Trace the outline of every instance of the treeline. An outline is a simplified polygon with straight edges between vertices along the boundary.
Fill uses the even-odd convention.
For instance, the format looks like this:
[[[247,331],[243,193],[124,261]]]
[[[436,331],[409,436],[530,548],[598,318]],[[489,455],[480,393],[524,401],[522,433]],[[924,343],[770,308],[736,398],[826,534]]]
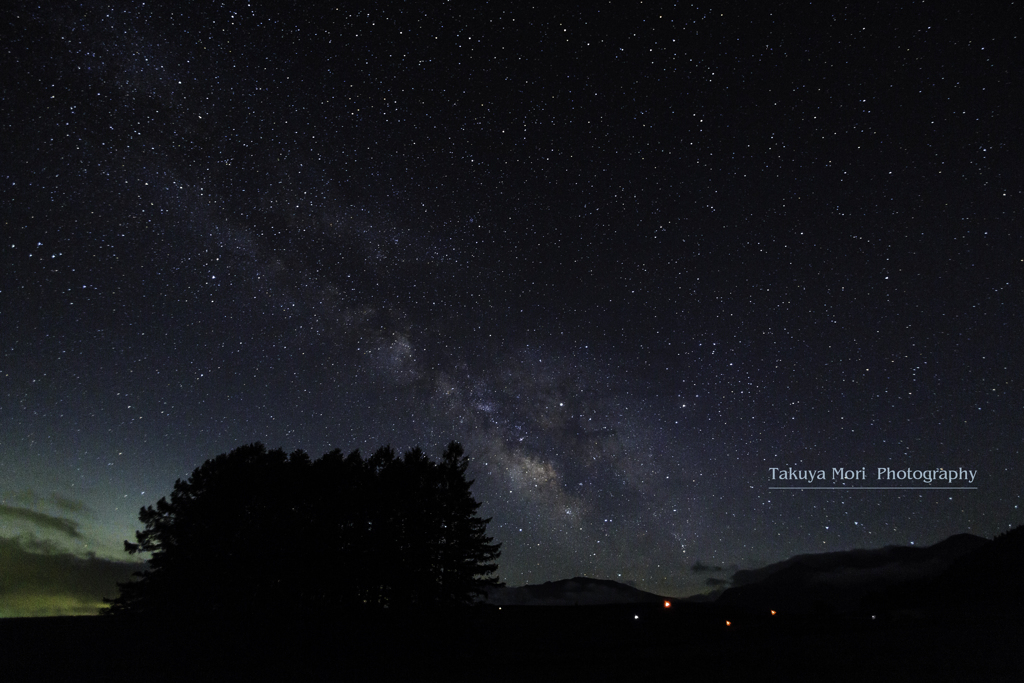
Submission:
[[[436,463],[416,448],[397,458],[393,449],[383,447],[366,460],[356,451],[346,456],[338,449],[314,461],[301,451],[267,450],[261,443],[247,445],[207,461],[184,481],[178,479],[169,497],[139,511],[144,528],[126,548],[129,553],[151,553],[147,568],[132,582],[120,584],[121,596],[109,601],[108,613],[163,614],[179,613],[233,615],[342,610],[356,606],[385,607],[470,603],[487,585],[495,585],[500,546],[485,534],[488,521],[477,516],[478,507],[464,474],[468,463],[459,444],[452,442]]]

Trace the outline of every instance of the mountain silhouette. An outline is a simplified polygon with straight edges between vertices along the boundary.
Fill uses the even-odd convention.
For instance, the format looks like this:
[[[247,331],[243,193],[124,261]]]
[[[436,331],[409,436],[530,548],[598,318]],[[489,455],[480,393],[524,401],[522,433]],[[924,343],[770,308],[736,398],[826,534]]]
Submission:
[[[738,571],[733,577],[733,585],[720,596],[715,603],[725,606],[740,606],[754,609],[785,610],[791,613],[812,613],[833,614],[860,611],[876,603],[875,594],[894,594],[908,586],[921,586],[942,576],[959,561],[990,546],[994,542],[969,534],[958,534],[930,547],[888,546],[880,549],[847,551],[797,556],[759,569]]]
[[[570,606],[654,603],[662,603],[666,598],[616,581],[595,579],[584,577],[547,582],[539,585],[526,585],[519,587],[500,587],[489,589],[484,602],[494,605],[503,606]]]
[[[1020,579],[1024,571],[1024,526],[1020,526],[995,538],[975,550],[956,559],[947,569],[937,576],[890,586],[876,595],[870,596],[866,604],[875,610],[893,612],[939,613],[956,617],[1017,617],[1024,608],[1024,584]]]
[[[995,538],[992,542],[957,560],[941,578],[940,583],[952,589],[958,587],[965,590],[967,586],[975,587],[967,594],[971,598],[994,598],[1009,591],[1020,595],[1024,590],[1021,580],[1021,571],[1024,567],[1024,526],[1020,526]]]

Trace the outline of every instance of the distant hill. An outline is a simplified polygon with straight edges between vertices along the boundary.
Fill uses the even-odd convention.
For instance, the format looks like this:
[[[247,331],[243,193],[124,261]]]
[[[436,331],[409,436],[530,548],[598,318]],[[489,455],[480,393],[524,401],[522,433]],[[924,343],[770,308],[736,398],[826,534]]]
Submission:
[[[484,601],[492,605],[543,606],[606,605],[617,604],[662,603],[666,598],[615,581],[576,577],[575,578],[548,582],[538,585],[528,585],[520,587],[502,587],[490,589]]]
[[[869,604],[875,609],[940,613],[964,616],[1019,616],[1024,610],[1024,582],[1020,581],[1024,573],[1024,525],[999,536],[975,550],[955,560],[947,569],[937,576],[895,585],[869,598]]]
[[[801,555],[762,568],[735,572],[731,587],[718,596],[701,596],[682,600],[653,594],[616,581],[580,577],[512,588],[490,588],[483,602],[500,606],[581,606],[658,603],[668,600],[691,603],[711,601],[717,606],[759,610],[778,610],[794,614],[839,614],[870,611],[883,613],[947,611],[997,613],[1024,612],[1024,525],[991,540],[969,534],[957,534],[929,547],[889,546],[883,548]]]
[[[741,606],[757,609],[784,609],[792,613],[842,613],[862,610],[876,594],[891,593],[910,584],[918,586],[944,575],[958,561],[981,551],[994,542],[971,534],[959,534],[927,548],[892,546],[871,550],[858,550],[797,556],[763,568],[737,572],[733,578],[733,587],[725,591],[716,601],[718,605]]]
[[[976,551],[959,558],[939,579],[937,583],[940,589],[948,592],[952,599],[972,601],[983,600],[1003,600],[1011,598],[1019,603],[1024,593],[1024,583],[1021,579],[1024,574],[1024,526],[1020,526],[999,536]]]

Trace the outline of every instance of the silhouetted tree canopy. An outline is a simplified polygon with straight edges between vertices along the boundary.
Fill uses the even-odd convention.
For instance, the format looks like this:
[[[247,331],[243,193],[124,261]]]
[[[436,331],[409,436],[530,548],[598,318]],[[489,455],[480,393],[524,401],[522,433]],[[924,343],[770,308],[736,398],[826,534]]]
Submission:
[[[465,474],[468,463],[459,444],[452,442],[436,463],[416,448],[398,458],[392,449],[383,447],[366,460],[356,451],[346,456],[338,449],[313,462],[303,451],[267,450],[258,442],[207,461],[184,481],[178,479],[170,496],[139,511],[144,530],[136,532],[136,543],[124,542],[128,553],[151,552],[147,570],[137,573],[137,580],[119,585],[121,596],[110,601],[106,613],[231,615],[341,610],[354,606],[444,605],[469,603],[489,585],[499,585],[495,575],[500,546],[485,534],[488,520],[475,515],[480,505],[472,496]]]

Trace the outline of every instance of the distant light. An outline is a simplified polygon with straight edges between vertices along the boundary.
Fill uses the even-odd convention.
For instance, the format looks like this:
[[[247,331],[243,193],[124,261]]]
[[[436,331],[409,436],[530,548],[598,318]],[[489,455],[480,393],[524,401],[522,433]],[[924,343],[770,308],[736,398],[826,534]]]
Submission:
[[[671,607],[671,603],[669,600],[665,600],[664,602],[664,606],[665,608],[669,608]]]
[[[776,615],[776,611],[775,610],[771,610],[771,615]]]
[[[726,626],[731,626],[731,621],[728,620],[725,622]]]
[[[634,619],[637,620],[638,620],[639,616],[638,618],[638,615],[634,615]]]

